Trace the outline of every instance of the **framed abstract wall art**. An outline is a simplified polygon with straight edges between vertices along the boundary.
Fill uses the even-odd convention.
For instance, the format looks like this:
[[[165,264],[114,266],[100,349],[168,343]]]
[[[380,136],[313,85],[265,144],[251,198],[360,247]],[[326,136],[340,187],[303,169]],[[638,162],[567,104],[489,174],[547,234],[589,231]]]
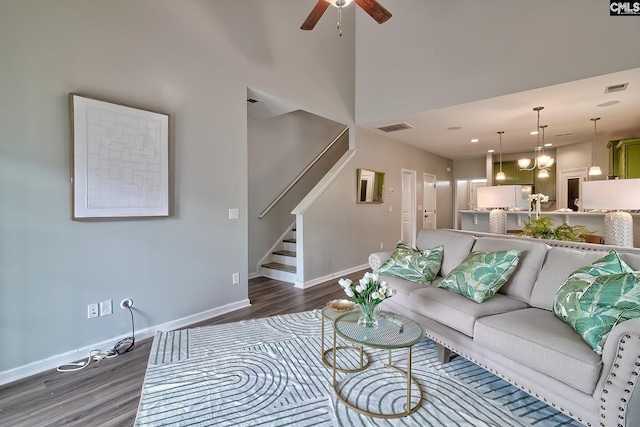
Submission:
[[[71,151],[71,220],[115,218],[156,217],[169,217],[169,115],[131,107],[70,93]]]

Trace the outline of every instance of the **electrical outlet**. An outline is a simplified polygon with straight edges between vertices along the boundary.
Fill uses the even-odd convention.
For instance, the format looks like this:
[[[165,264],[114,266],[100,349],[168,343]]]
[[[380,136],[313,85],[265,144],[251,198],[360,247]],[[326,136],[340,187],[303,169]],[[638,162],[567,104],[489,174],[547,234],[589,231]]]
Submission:
[[[381,250],[384,249],[384,245],[382,241],[380,244],[380,248]]]
[[[113,314],[113,304],[111,299],[104,301],[100,302],[100,316],[105,316]]]
[[[229,218],[230,220],[239,219],[239,209],[235,208],[236,209],[229,209]]]
[[[88,304],[88,319],[94,318],[99,316],[99,305],[98,303]]]
[[[238,272],[234,273],[233,272],[232,279],[232,284],[238,284],[240,281],[240,273]]]

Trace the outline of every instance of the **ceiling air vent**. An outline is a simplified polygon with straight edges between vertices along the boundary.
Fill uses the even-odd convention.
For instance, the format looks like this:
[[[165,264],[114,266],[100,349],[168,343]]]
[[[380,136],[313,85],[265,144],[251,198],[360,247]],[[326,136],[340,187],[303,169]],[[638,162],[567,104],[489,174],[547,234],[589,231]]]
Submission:
[[[388,133],[412,128],[414,127],[405,122],[401,123],[392,124],[378,127],[375,128]]]
[[[259,102],[257,99],[252,98],[248,98],[247,101],[249,103],[253,104]]]
[[[627,89],[629,83],[625,83],[623,84],[618,84],[605,87],[605,89],[604,93],[610,93],[623,91]]]

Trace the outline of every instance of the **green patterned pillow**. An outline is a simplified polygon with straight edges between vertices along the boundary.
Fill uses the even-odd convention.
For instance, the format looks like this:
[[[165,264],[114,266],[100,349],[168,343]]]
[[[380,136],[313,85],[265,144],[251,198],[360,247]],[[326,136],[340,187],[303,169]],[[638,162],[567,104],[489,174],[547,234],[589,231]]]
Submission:
[[[497,252],[472,252],[438,284],[439,288],[450,290],[467,297],[478,303],[484,302],[493,296],[507,281],[516,268],[522,251],[517,249]]]
[[[554,304],[554,311],[559,318],[571,326],[587,343],[598,355],[602,354],[607,336],[617,324],[633,318],[640,317],[640,272],[593,276],[587,278],[576,276],[570,277],[561,288]]]
[[[584,292],[591,286],[601,287],[594,284],[601,277],[607,278],[608,276],[629,273],[633,271],[619,256],[615,250],[611,250],[606,256],[595,261],[591,264],[577,270],[570,275],[561,286],[556,294],[554,301],[554,314],[559,318],[574,328],[597,353],[601,354],[602,350],[602,346],[597,345],[601,337],[596,341],[594,338],[596,331],[591,332],[589,340],[575,327],[578,322],[582,325],[587,321],[578,318],[592,315],[580,308]],[[589,291],[584,298],[590,298],[591,293]],[[599,283],[604,281],[608,283],[608,279],[602,279]],[[607,334],[613,326],[606,331]],[[583,326],[579,330],[584,331]],[[606,335],[602,340],[603,344]]]
[[[415,282],[425,284],[429,284],[435,277],[440,269],[443,257],[444,249],[442,245],[431,249],[420,251],[411,247],[403,242],[399,242],[391,257],[379,268],[374,272],[377,274],[384,274],[391,275]]]

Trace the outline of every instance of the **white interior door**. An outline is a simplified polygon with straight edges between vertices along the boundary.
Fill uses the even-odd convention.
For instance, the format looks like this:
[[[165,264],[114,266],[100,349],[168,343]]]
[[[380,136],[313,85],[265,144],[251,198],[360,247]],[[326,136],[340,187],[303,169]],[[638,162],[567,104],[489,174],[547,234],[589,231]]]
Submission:
[[[423,229],[436,229],[436,176],[424,173],[423,176],[423,201],[424,205],[423,214]]]
[[[560,208],[568,208],[575,210],[582,211],[580,200],[581,200],[581,183],[587,180],[587,168],[582,168],[580,169],[565,170],[560,171],[559,182],[559,198],[556,205]],[[575,204],[576,200],[579,204]]]
[[[402,199],[401,232],[401,240],[415,248],[416,232],[416,193],[415,189],[416,185],[416,171],[408,170],[402,169]]]

